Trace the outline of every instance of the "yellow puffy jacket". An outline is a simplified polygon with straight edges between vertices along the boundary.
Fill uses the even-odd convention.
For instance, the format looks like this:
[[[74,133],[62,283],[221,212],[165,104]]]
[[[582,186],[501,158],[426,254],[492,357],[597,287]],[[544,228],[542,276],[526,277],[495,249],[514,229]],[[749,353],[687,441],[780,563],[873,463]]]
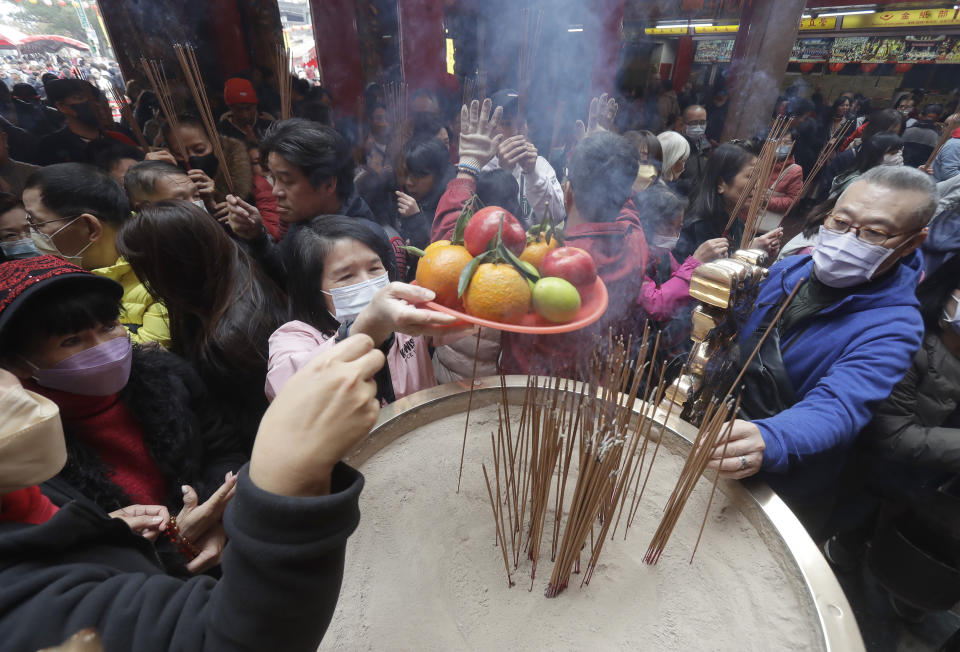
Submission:
[[[170,333],[166,307],[150,294],[136,276],[129,263],[122,258],[118,258],[117,262],[111,266],[92,270],[93,273],[114,280],[123,286],[122,307],[120,319],[130,333],[132,341],[136,343],[156,342],[165,347],[170,347]]]

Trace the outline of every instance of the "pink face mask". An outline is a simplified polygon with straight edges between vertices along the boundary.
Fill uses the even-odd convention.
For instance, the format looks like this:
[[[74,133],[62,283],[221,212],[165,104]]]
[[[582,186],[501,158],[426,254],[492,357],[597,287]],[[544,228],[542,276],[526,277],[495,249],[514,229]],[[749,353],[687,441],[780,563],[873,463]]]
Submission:
[[[108,396],[119,392],[127,384],[131,370],[132,358],[132,347],[129,337],[118,337],[73,355],[48,368],[39,368],[27,361],[34,370],[33,379],[41,386],[75,394],[89,396]]]

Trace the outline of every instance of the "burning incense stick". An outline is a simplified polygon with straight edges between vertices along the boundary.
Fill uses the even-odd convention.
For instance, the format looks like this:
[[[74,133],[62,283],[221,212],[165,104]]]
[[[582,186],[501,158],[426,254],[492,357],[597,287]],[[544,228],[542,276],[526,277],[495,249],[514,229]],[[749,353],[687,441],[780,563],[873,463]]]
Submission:
[[[213,150],[225,179],[229,194],[236,194],[234,186],[217,128],[216,120],[213,115],[202,79],[194,48],[188,45],[175,44],[174,48],[182,71],[192,94],[202,122]]]
[[[134,136],[136,141],[141,149],[145,152],[149,152],[149,146],[136,119],[132,110],[129,105],[127,98],[123,90],[116,86],[111,86],[111,93],[121,115],[126,122]]]
[[[807,172],[806,177],[799,193],[792,201],[784,215],[788,215],[799,201],[805,196],[813,185],[823,167],[832,157],[834,152],[839,145],[843,143],[848,134],[854,127],[855,121],[851,119],[845,119],[838,126],[834,133],[826,143],[820,152],[814,166]]]
[[[290,58],[289,51],[281,44],[276,44],[274,61],[275,73],[280,95],[281,120],[286,120],[292,118],[292,76],[290,72]]]
[[[160,63],[155,60],[149,60],[141,57],[141,65],[157,99],[160,110],[169,127],[172,142],[170,144],[189,168],[189,160],[182,142],[179,136],[179,123],[177,117],[177,112],[169,88],[169,84],[165,73]]]
[[[458,475],[457,494],[459,491],[461,482],[467,435],[469,424],[469,419],[472,406],[472,401],[476,376],[477,359],[479,350],[480,340],[480,329],[477,330],[474,358],[471,377],[466,418],[464,427],[463,442],[460,461],[460,465]]]

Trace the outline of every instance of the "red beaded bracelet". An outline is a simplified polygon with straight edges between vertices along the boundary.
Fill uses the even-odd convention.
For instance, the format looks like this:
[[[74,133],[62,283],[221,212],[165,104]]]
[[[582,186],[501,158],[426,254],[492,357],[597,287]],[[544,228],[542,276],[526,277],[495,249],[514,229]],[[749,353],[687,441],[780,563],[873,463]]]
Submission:
[[[166,530],[166,534],[168,538],[177,548],[182,555],[189,560],[194,559],[199,554],[188,539],[180,533],[175,516],[171,514]]]

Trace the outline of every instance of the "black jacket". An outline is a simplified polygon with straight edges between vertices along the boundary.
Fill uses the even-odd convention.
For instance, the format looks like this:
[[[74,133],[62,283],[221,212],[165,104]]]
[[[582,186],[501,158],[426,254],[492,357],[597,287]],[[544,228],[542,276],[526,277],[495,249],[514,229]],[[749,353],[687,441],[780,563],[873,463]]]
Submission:
[[[247,250],[269,276],[281,289],[285,289],[287,276],[282,254],[284,243],[291,242],[296,231],[303,226],[303,222],[296,222],[291,224],[282,242],[278,243],[264,229],[259,237],[250,241],[246,241]],[[339,214],[366,220],[379,232],[384,233],[385,241],[390,242],[395,233],[389,233],[386,227],[379,224],[366,202],[355,192],[341,206]]]
[[[712,151],[712,146],[705,136],[700,136],[695,141],[684,135],[690,145],[690,153],[683,172],[676,182],[676,188],[679,193],[688,198],[692,199],[704,175],[704,171]]]
[[[861,434],[860,443],[887,461],[941,472],[960,473],[960,428],[946,426],[945,422],[956,412],[960,401],[960,361],[947,349],[938,335],[929,333],[915,355],[911,367],[904,377],[894,388],[890,396],[878,406],[873,420]]]
[[[224,525],[230,542],[223,552],[221,580],[202,575],[182,581],[164,574],[150,542],[132,533],[123,521],[110,518],[85,498],[69,502],[44,524],[0,523],[0,645],[7,652],[28,652],[60,643],[79,630],[90,626],[99,632],[106,651],[185,651],[282,650],[286,652],[315,651],[333,615],[341,586],[346,541],[359,522],[358,498],[364,481],[358,472],[342,464],[334,470],[330,496],[290,498],[265,492],[252,484],[245,467],[240,471],[236,494],[225,512]]]
[[[246,460],[240,438],[208,401],[205,387],[190,365],[172,353],[158,349],[144,349],[135,345],[130,380],[119,396],[141,427],[146,447],[164,478],[168,489],[166,507],[178,511],[182,506],[181,484],[194,486],[202,501],[222,484],[227,471],[239,469]],[[71,437],[71,423],[64,422],[68,453],[67,465],[57,477],[67,483],[108,512],[132,504],[132,500],[109,478],[108,470],[95,451],[76,437]]]

